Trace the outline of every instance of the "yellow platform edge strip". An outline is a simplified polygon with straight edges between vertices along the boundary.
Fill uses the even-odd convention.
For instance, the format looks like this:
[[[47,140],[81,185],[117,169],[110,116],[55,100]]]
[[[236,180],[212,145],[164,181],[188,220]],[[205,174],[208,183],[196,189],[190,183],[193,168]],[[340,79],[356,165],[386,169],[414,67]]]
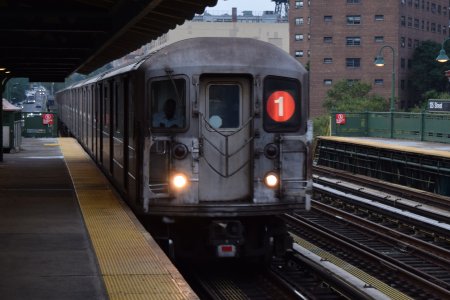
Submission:
[[[291,234],[294,240],[294,242],[325,260],[330,262],[348,273],[361,280],[373,287],[392,299],[413,300],[409,296],[379,280],[371,275],[360,269],[339,258],[328,252],[305,240],[295,235]]]
[[[108,181],[80,145],[73,138],[59,138],[58,141],[75,188],[76,193],[81,210],[98,262],[108,295],[110,299],[199,299],[157,244],[134,217],[130,209],[120,201]]]

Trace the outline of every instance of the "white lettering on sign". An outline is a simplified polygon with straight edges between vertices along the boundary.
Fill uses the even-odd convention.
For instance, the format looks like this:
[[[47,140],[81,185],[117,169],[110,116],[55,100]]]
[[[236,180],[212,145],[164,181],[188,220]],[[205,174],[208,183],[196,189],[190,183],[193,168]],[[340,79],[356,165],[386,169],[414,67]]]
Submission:
[[[441,109],[443,109],[443,103],[437,102],[430,102],[429,105],[430,103],[430,108]]]
[[[274,103],[278,104],[278,115],[279,117],[283,117],[284,115],[284,111],[283,102],[284,98],[282,97],[279,98],[275,100],[274,99]]]

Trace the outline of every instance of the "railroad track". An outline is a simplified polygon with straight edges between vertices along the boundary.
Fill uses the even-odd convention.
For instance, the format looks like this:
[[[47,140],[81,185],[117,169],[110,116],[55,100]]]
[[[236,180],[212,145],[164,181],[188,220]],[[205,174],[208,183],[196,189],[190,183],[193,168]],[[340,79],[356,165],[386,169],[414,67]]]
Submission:
[[[220,262],[213,262],[206,264],[183,264],[178,266],[183,275],[201,299],[222,299],[226,300],[257,299],[308,299],[299,292],[268,270],[265,266],[244,262],[239,262],[235,260]]]
[[[317,207],[323,205],[314,201],[311,212],[299,212],[293,215],[286,215],[285,219],[291,232],[295,235],[337,256],[392,287],[415,299],[450,299],[450,262],[446,259],[417,248],[407,243],[399,241],[395,232],[377,232],[372,229],[366,229],[374,224],[361,218],[356,222],[352,221],[355,217],[330,207],[325,210]]]
[[[378,191],[384,191],[381,193],[389,193],[391,199],[395,199],[397,207],[402,207],[408,209],[412,209],[415,207],[422,208],[422,213],[426,213],[426,208],[431,207],[431,214],[434,207],[437,211],[441,210],[450,211],[450,197],[445,196],[424,191],[401,185],[388,182],[378,179],[366,176],[351,173],[327,167],[317,165],[312,168],[317,181],[317,176],[325,176],[350,182],[363,186],[368,189],[372,188]]]
[[[403,206],[399,208],[398,200],[395,196],[389,195],[383,192],[374,190],[337,179],[321,176],[315,178],[314,187],[314,196],[318,201],[338,207],[342,210],[369,219],[373,222],[380,224],[395,230],[400,233],[407,234],[421,240],[447,250],[447,254],[450,259],[450,216],[450,210],[445,210],[438,208],[423,207],[422,205],[411,205],[407,210]],[[439,218],[435,217],[438,212]],[[433,210],[433,214],[429,213]]]

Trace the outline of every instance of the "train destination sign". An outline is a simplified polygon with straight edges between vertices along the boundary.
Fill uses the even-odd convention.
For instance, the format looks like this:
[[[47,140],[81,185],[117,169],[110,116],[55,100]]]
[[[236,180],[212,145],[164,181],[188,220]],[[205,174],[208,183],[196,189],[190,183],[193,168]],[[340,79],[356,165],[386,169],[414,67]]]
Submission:
[[[429,111],[446,112],[450,112],[450,99],[429,99],[428,102],[428,109]]]
[[[266,107],[268,115],[270,116],[270,118],[277,122],[284,122],[290,119],[293,115],[295,111],[295,102],[292,96],[288,92],[284,91],[275,91],[269,96]]]

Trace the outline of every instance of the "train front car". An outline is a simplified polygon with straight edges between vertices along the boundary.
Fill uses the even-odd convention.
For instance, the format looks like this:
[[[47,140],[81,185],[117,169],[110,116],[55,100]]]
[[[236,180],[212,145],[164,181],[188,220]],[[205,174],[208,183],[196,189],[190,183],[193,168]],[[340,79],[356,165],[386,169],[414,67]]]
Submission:
[[[277,47],[271,44],[252,39],[234,38],[196,38],[174,43],[153,55],[139,68],[145,70],[145,78],[149,134],[145,141],[142,202],[145,213],[152,215],[153,236],[175,252],[175,256],[188,256],[192,255],[228,257],[258,257],[281,253],[292,244],[283,224],[276,216],[283,213],[302,208],[308,203],[311,186],[308,165],[310,135],[307,131],[308,107],[307,72],[295,59]]]

